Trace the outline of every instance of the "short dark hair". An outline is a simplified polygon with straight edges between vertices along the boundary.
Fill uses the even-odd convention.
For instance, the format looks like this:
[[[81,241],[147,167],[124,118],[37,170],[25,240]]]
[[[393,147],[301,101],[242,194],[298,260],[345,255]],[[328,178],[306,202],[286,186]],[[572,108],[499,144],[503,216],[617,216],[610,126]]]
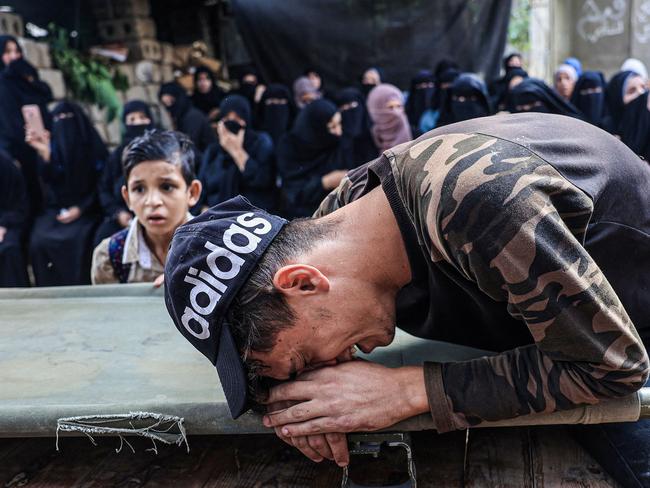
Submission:
[[[129,176],[134,167],[141,163],[149,161],[158,161],[162,160],[180,168],[182,175],[188,187],[195,178],[195,153],[193,143],[184,133],[154,129],[146,131],[142,136],[134,138],[124,149],[122,153],[122,166],[125,180],[128,184]]]
[[[229,307],[227,319],[237,346],[241,353],[249,376],[249,390],[252,398],[257,401],[264,399],[268,387],[272,382],[259,377],[260,364],[250,359],[249,353],[253,351],[269,352],[275,345],[279,331],[292,327],[295,323],[296,316],[282,293],[274,287],[273,278],[278,269],[294,258],[308,252],[321,240],[334,237],[338,222],[330,219],[326,222],[321,219],[297,219],[286,224],[266,250],[264,254],[251,273],[248,279]]]

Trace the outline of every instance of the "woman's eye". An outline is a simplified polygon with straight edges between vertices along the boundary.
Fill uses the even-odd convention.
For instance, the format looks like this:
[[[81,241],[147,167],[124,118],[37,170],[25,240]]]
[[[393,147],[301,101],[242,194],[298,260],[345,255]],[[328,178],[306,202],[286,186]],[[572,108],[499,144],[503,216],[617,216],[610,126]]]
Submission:
[[[135,193],[142,193],[144,191],[144,187],[142,186],[134,186],[131,191]]]
[[[175,188],[175,186],[171,184],[167,183],[163,183],[161,186],[161,189],[166,192],[169,192],[174,190]]]

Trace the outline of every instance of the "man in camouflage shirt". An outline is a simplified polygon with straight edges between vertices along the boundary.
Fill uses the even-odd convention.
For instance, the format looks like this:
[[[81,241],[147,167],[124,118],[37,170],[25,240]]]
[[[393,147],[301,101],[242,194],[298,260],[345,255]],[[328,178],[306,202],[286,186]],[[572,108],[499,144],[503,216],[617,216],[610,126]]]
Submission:
[[[385,152],[380,158],[352,171],[323,203],[313,220],[288,224],[257,265],[267,274],[249,278],[230,311],[230,321],[250,371],[278,379],[297,378],[273,387],[267,400],[274,412],[265,416],[263,422],[314,460],[333,458],[343,466],[348,461],[343,432],[383,429],[405,418],[429,411],[439,433],[470,427],[488,421],[567,409],[633,393],[647,382],[649,367],[644,342],[650,335],[650,168],[620,142],[596,127],[568,117],[540,114],[519,114],[476,119],[444,127]],[[420,367],[391,368],[349,359],[355,345],[365,352],[390,343],[396,326],[416,336],[497,351],[496,355],[452,363],[427,362]],[[291,241],[292,234],[300,235],[305,245]],[[256,339],[265,334],[273,339],[263,344]],[[270,324],[262,333],[255,320]],[[275,307],[272,301],[280,296],[282,307]],[[246,338],[247,330],[255,330],[255,337]]]

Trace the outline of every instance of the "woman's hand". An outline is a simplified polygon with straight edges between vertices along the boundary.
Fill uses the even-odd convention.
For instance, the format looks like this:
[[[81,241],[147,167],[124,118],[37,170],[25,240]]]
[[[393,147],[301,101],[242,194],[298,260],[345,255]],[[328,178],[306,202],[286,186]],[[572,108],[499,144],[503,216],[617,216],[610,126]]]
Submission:
[[[46,162],[50,162],[51,150],[50,145],[51,135],[49,131],[37,132],[31,129],[25,128],[25,141],[36,150],[42,159]]]
[[[81,210],[78,206],[74,206],[67,209],[63,209],[57,216],[56,218],[60,223],[64,224],[68,224],[78,219],[81,215]]]

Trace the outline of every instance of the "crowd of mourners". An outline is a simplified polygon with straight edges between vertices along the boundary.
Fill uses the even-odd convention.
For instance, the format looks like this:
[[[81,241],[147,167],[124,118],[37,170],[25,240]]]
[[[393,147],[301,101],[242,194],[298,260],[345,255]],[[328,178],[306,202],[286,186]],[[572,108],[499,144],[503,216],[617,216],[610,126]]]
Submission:
[[[488,83],[475,74],[464,72],[451,60],[442,60],[433,70],[423,69],[413,77],[406,93],[390,83],[380,67],[370,67],[345,89],[330,90],[316,69],[308,69],[289,87],[276,83],[265,84],[253,67],[241,73],[237,89],[224,93],[210,69],[196,68],[192,95],[176,82],[162,84],[158,97],[173,121],[174,132],[158,130],[147,102],[129,99],[122,111],[123,141],[110,153],[84,110],[72,100],[61,101],[49,111],[53,93],[24,56],[16,38],[0,35],[0,97],[3,109],[0,119],[0,286],[48,286],[149,281],[160,283],[167,248],[176,227],[207,208],[241,194],[257,206],[290,219],[310,216],[325,196],[341,182],[347,171],[379,156],[386,149],[411,140],[436,127],[502,112],[546,112],[583,119],[614,134],[644,159],[650,157],[650,101],[648,97],[648,74],[642,62],[630,58],[608,82],[600,71],[583,71],[580,61],[570,57],[554,71],[554,87],[527,75],[519,53],[506,56],[501,77]],[[38,105],[46,131],[28,130],[23,117],[24,105]],[[194,159],[171,162],[170,157],[193,153]],[[139,164],[153,159],[161,164]],[[27,263],[34,272],[30,280]]]

